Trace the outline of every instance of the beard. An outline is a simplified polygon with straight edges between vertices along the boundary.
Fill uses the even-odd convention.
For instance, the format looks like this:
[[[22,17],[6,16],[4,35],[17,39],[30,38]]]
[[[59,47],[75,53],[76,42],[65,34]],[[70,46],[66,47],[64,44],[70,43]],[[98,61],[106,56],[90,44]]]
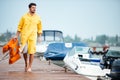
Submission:
[[[34,13],[35,13],[36,10],[32,10],[29,12]]]
[[[31,13],[35,13],[35,11],[31,11]]]

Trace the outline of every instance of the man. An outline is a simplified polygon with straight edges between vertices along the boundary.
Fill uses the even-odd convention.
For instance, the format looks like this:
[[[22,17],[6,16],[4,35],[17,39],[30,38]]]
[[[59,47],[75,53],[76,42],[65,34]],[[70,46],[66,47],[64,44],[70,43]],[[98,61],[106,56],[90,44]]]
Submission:
[[[23,15],[19,23],[16,35],[15,39],[16,37],[17,39],[20,34],[20,40],[21,44],[20,49],[19,49],[22,54],[23,52],[23,55],[25,63],[25,72],[30,72],[31,70],[32,63],[34,58],[34,54],[36,51],[36,46],[37,34],[38,32],[38,42],[40,42],[40,38],[42,33],[42,27],[41,22],[39,16],[35,13],[36,11],[36,5],[35,3],[31,3],[27,6],[29,7],[29,12],[27,14]],[[29,55],[29,62],[28,59],[28,53]],[[26,50],[27,47],[27,52]]]

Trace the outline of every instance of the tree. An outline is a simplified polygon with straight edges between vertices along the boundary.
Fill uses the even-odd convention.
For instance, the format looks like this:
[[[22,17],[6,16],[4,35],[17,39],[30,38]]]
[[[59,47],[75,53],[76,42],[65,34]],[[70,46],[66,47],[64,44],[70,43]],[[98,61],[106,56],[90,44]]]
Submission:
[[[5,37],[3,33],[0,37],[0,41],[5,41]]]
[[[81,38],[77,36],[77,33],[74,37],[73,43],[74,42],[80,42],[81,39],[79,39]]]
[[[9,41],[10,37],[11,39],[12,33],[11,32],[7,30],[7,31],[0,36],[0,41],[4,41],[2,42],[6,41]]]
[[[116,35],[116,43],[118,43],[118,35]]]
[[[64,42],[72,42],[73,40],[71,36],[67,35],[68,36],[64,37]]]
[[[109,39],[108,38],[106,35],[100,35],[96,37],[96,42],[97,42],[103,45],[107,42],[105,41]]]

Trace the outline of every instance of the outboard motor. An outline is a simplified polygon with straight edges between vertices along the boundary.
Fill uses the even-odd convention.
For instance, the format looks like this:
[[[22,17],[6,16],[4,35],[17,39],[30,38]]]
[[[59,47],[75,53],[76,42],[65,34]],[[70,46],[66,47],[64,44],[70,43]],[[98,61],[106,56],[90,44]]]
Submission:
[[[112,78],[112,80],[120,80],[120,58],[119,60],[115,60],[112,65],[110,74],[107,74],[107,76]]]

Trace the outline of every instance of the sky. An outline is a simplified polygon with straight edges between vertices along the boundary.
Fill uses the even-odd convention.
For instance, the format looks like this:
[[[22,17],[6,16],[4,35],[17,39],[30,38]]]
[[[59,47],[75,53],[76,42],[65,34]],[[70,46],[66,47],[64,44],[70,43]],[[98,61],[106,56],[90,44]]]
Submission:
[[[36,12],[41,18],[44,31],[45,30],[60,30],[62,31],[64,36],[69,35],[73,37],[76,34],[83,39],[86,38],[97,37],[95,36],[104,34],[110,36],[115,36],[116,34],[120,36],[120,0],[0,0],[0,33],[6,32],[6,30],[13,31],[11,32],[16,32],[19,21],[22,16],[23,15],[28,12],[28,4],[32,2],[36,3],[37,5],[37,12]]]

